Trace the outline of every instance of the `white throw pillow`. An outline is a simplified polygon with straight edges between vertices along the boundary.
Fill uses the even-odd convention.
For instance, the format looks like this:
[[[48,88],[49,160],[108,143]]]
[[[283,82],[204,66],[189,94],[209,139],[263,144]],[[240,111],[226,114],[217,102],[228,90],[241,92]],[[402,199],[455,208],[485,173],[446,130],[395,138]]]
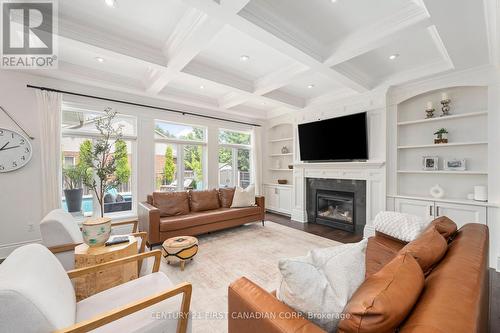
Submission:
[[[364,280],[365,274],[365,258],[367,239],[364,239],[358,243],[338,245],[340,246],[312,250],[306,256],[279,260],[279,267],[282,277],[281,283],[277,291],[277,298],[296,310],[303,313],[305,317],[318,325],[328,332],[335,332],[343,310],[352,295],[358,288]]]
[[[231,208],[246,207],[256,206],[255,205],[255,187],[254,185],[250,185],[245,189],[244,189],[240,187],[236,187],[233,199],[231,206]]]
[[[377,214],[374,220],[374,224],[375,230],[403,241],[410,242],[416,239],[420,235],[430,222],[418,216],[409,214],[388,211],[384,211]]]

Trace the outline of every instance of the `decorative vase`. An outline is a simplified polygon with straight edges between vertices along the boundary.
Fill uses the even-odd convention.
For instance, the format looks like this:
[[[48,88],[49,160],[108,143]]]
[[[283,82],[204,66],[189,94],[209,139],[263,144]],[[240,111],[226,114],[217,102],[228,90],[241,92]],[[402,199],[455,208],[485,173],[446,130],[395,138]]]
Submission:
[[[438,184],[437,184],[431,188],[430,191],[431,196],[435,198],[443,198],[445,193],[443,188]]]
[[[285,146],[283,146],[281,150],[281,153],[284,154],[288,154],[289,152],[288,148]]]
[[[95,218],[86,220],[82,225],[82,233],[83,239],[86,244],[91,247],[104,245],[109,238],[111,233],[111,218]]]
[[[67,207],[69,213],[76,212],[80,212],[82,207],[83,190],[84,189],[81,188],[77,189],[65,189],[64,192],[65,199]]]

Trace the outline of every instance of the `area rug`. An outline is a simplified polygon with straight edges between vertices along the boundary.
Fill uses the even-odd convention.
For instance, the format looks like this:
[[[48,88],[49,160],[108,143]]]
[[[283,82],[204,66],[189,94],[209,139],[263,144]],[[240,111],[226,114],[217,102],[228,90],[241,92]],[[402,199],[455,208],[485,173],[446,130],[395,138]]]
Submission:
[[[243,275],[269,291],[274,290],[278,287],[279,281],[278,259],[305,255],[310,249],[337,246],[341,243],[271,222],[266,222],[264,227],[259,223],[250,224],[197,237],[199,241],[199,251],[194,260],[186,263],[185,270],[181,271],[179,265],[168,265],[163,259],[160,268],[174,283],[180,283],[186,281],[192,283],[193,289],[191,308],[193,313],[192,332],[215,333],[227,332],[227,292],[229,284]]]

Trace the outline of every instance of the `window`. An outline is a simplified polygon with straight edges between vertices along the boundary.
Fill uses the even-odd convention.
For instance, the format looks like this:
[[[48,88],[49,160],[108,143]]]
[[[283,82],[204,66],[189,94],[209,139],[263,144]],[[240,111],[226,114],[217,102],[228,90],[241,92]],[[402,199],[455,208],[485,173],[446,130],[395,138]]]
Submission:
[[[69,211],[76,217],[92,217],[99,204],[94,200],[95,196],[92,190],[86,187],[82,180],[70,183],[66,175],[75,170],[87,170],[92,178],[92,170],[84,166],[82,158],[83,154],[88,154],[94,142],[100,137],[95,125],[96,121],[105,114],[103,113],[89,111],[63,105],[61,153],[63,161],[63,188],[62,205],[65,210]],[[122,129],[123,138],[111,147],[111,154],[117,159],[116,163],[117,167],[115,177],[118,181],[119,185],[108,190],[104,197],[104,211],[105,215],[116,213],[122,214],[133,211],[135,206],[133,181],[135,178],[133,164],[135,146],[136,120],[132,117],[118,114],[113,121],[113,127]],[[74,198],[63,190],[72,188],[82,189],[83,195],[81,202],[81,209],[76,209],[79,205],[74,205]],[[79,171],[81,176],[83,171]]]
[[[192,189],[202,189],[206,188],[206,169],[205,165],[206,135],[206,128],[156,121],[155,126],[155,179],[156,189],[160,191],[172,191]]]
[[[219,187],[234,187],[235,185],[244,188],[248,187],[251,183],[251,148],[250,150],[251,137],[250,133],[224,130],[219,130]]]

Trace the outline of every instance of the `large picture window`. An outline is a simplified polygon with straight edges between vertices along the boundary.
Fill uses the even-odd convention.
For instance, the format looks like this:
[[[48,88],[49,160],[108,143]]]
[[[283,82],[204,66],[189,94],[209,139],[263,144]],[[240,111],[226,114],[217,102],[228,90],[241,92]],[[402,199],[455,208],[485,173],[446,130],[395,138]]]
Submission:
[[[239,186],[243,188],[248,187],[251,183],[251,139],[250,133],[225,130],[219,130],[219,187],[230,187]]]
[[[63,105],[61,150],[63,183],[62,207],[76,217],[92,217],[97,205],[92,191],[86,187],[81,179],[85,169],[89,177],[93,177],[91,168],[83,164],[85,154],[90,154],[93,143],[99,138],[99,134],[94,123],[105,114]],[[107,191],[104,197],[104,215],[117,214],[133,214],[135,205],[134,188],[133,184],[135,177],[133,165],[136,136],[136,118],[118,114],[114,119],[112,124],[114,128],[121,128],[124,137],[111,147],[111,156],[116,159],[116,171],[113,177],[118,180],[119,185]],[[71,190],[82,190],[81,209],[75,211],[74,198]]]
[[[206,139],[206,128],[160,121],[156,121],[155,126],[155,178],[156,190],[161,191],[173,191],[193,189],[201,190],[206,188],[206,165],[205,161]]]

